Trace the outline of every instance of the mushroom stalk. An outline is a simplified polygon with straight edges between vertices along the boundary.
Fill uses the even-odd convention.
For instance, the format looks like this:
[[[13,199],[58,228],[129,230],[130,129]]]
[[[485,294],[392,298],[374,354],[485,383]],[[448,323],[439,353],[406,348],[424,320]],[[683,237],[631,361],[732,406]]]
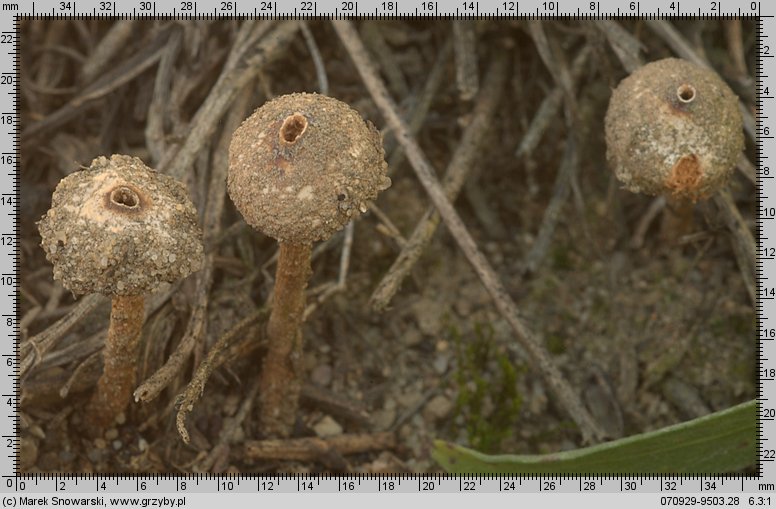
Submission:
[[[102,430],[111,425],[119,414],[125,410],[130,402],[136,379],[136,362],[140,337],[144,321],[144,308],[145,298],[141,295],[135,296],[115,296],[112,300],[109,329],[103,355],[104,361],[103,372],[98,382],[97,389],[89,405],[88,415],[89,427],[95,430]]]
[[[683,236],[692,233],[694,225],[694,203],[684,198],[676,198],[672,196],[666,196],[666,209],[663,214],[660,226],[660,236],[664,244],[671,244],[675,243]]]
[[[260,389],[260,419],[262,432],[269,436],[288,436],[293,428],[300,393],[303,370],[302,353],[303,335],[301,329],[305,306],[305,291],[311,272],[312,243],[280,242],[271,314],[267,325],[268,349],[263,364]]]
[[[311,273],[310,262],[313,243],[330,237],[358,215],[367,211],[369,202],[390,185],[380,135],[376,128],[346,104],[326,96],[302,93],[281,96],[261,106],[234,131],[229,150],[228,192],[236,207],[252,227],[278,240],[280,247],[272,308],[267,331],[269,349],[264,359],[260,388],[260,421],[263,433],[269,437],[288,436],[292,431],[298,404],[303,367],[301,326],[305,305],[305,289]]]
[[[138,345],[144,320],[144,296],[154,291],[164,282],[174,282],[201,268],[203,263],[203,249],[196,211],[182,183],[148,168],[140,159],[121,155],[94,158],[90,167],[68,174],[57,186],[52,197],[52,206],[38,223],[43,248],[53,265],[53,277],[76,295],[100,293],[113,299],[106,347],[103,352],[104,368],[85,420],[90,434],[100,435],[130,403],[135,383]]]

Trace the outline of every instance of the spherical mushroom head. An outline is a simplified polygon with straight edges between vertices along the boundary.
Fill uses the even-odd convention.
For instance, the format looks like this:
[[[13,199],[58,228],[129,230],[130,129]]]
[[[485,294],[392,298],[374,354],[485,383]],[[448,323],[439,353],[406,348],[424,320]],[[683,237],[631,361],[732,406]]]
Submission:
[[[650,63],[638,69],[622,81],[613,92],[605,119],[607,158],[619,181],[630,191],[655,195],[664,194],[693,201],[711,195],[726,184],[744,146],[741,116],[737,97],[715,72],[680,59],[669,58]]]
[[[145,166],[140,159],[119,155],[96,158],[88,169],[77,171],[61,180],[53,194],[51,207],[38,224],[44,250],[53,267],[54,278],[75,294],[100,293],[110,296],[143,294],[154,290],[163,282],[172,282],[200,269],[203,263],[202,234],[197,222],[197,213],[182,184]]]
[[[300,93],[282,96],[266,103],[245,120],[233,135],[229,151],[228,192],[236,207],[252,227],[282,242],[305,243],[327,239],[358,214],[366,212],[368,203],[390,185],[380,134],[371,123],[364,121],[359,113],[341,101],[323,95]]]

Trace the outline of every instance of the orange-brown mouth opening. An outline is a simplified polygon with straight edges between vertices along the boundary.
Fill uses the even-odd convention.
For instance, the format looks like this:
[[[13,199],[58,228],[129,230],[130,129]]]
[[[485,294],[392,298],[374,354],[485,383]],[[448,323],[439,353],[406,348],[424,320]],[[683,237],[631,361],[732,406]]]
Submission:
[[[106,207],[111,210],[124,213],[138,213],[142,211],[145,201],[141,193],[132,187],[125,184],[114,188],[106,194]]]
[[[280,139],[287,144],[293,144],[304,134],[308,125],[308,122],[305,116],[299,113],[294,113],[285,119],[280,129]]]

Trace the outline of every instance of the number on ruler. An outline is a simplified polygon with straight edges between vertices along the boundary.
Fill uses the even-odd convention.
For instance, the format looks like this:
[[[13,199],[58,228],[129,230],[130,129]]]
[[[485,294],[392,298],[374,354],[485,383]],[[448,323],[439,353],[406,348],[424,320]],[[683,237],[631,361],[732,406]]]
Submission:
[[[436,7],[436,2],[432,1],[425,1],[421,3],[421,10],[426,12],[435,11]]]
[[[355,12],[356,10],[357,2],[348,0],[341,2],[341,10],[345,12]]]
[[[153,7],[153,3],[150,1],[142,1],[140,2],[139,3],[139,10],[143,12],[148,12],[152,11]]]
[[[478,7],[478,3],[473,1],[464,1],[462,4],[464,12],[468,12],[472,13],[476,12],[476,11]]]
[[[679,2],[677,1],[675,1],[670,3],[669,8],[671,11],[678,12],[679,8]]]
[[[387,1],[389,2],[382,2],[381,6],[383,11],[386,12],[393,12],[397,7],[397,2],[391,1]]]
[[[181,1],[180,5],[181,11],[188,12],[194,11],[194,8],[195,2],[191,1],[183,0],[185,1]]]
[[[271,1],[261,1],[259,5],[259,10],[261,11],[268,12],[273,10],[273,5]]]
[[[230,12],[234,10],[235,6],[235,2],[229,1],[221,1],[220,4],[219,10],[222,12]]]
[[[313,7],[315,2],[309,1],[302,1],[300,5],[300,10],[304,12],[313,12],[314,8]]]
[[[509,12],[517,12],[517,2],[513,1],[507,1],[502,4],[503,9]]]
[[[73,7],[73,2],[67,1],[60,1],[59,4],[59,10],[62,11],[72,11]]]
[[[558,7],[558,3],[557,2],[553,0],[554,1],[546,1],[542,3],[543,10],[546,12],[551,12],[556,11]]]
[[[114,2],[108,1],[101,1],[99,4],[99,11],[104,12],[112,11],[113,10],[115,5]]]

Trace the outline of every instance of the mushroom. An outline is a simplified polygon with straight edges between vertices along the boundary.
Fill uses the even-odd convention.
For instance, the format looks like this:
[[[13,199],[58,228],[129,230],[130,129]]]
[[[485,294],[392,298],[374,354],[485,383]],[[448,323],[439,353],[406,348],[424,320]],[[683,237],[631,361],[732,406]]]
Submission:
[[[728,85],[713,71],[680,59],[668,58],[644,65],[622,81],[612,93],[605,119],[605,128],[608,162],[620,182],[631,192],[665,196],[670,206],[681,215],[692,217],[692,203],[708,197],[725,186],[744,147],[742,121],[737,98]]]
[[[103,355],[104,367],[86,416],[90,430],[97,433],[111,424],[129,403],[136,379],[136,363],[139,341],[144,319],[144,296],[158,288],[161,283],[179,280],[200,269],[203,263],[202,233],[197,223],[197,214],[182,183],[147,167],[140,159],[122,155],[94,158],[89,168],[72,173],[60,181],[53,194],[51,207],[38,224],[46,257],[53,265],[53,277],[75,295],[101,293],[112,298],[109,330]]]
[[[260,386],[260,410],[262,430],[267,435],[288,437],[295,420],[301,386],[303,341],[301,327],[305,305],[305,291],[310,273],[312,242],[327,239],[360,213],[366,212],[368,202],[375,199],[378,193],[390,186],[380,134],[372,124],[363,120],[358,112],[338,100],[318,94],[297,93],[279,97],[263,105],[241,124],[233,135],[229,151],[228,193],[248,224],[280,242],[271,314],[267,325],[268,345],[262,368]]]

